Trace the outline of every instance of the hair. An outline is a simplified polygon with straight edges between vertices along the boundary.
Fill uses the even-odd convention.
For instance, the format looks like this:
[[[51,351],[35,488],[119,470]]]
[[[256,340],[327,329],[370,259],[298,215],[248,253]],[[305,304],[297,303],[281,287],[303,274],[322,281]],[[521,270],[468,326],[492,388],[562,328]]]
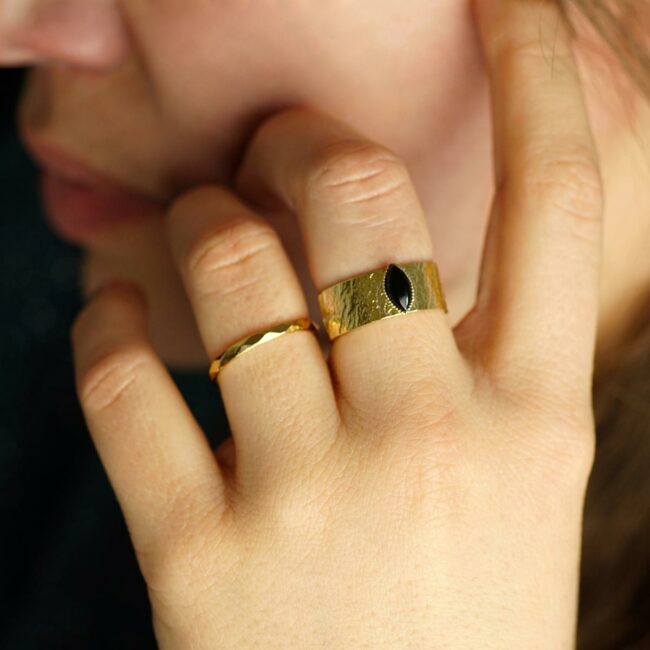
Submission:
[[[566,12],[577,14],[585,18],[590,26],[595,29],[601,39],[615,55],[618,64],[641,92],[650,100],[650,3],[646,0],[560,0]]]
[[[578,647],[587,650],[650,648],[650,473],[650,306],[650,289],[616,348],[615,354],[598,359],[594,379],[594,409],[597,433],[596,457],[587,492],[584,518],[578,637]],[[596,33],[606,54],[624,74],[637,97],[650,101],[650,2],[646,0],[559,0],[571,21],[578,43],[585,32]]]

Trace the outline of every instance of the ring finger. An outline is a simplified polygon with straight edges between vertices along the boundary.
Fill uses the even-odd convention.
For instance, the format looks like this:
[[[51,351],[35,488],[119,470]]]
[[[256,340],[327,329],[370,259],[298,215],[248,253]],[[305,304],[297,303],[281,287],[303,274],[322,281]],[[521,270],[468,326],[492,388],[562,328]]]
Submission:
[[[184,195],[170,208],[166,223],[173,255],[184,281],[209,358],[214,359],[235,342],[271,327],[305,318],[309,313],[300,283],[275,231],[227,189],[216,186],[203,186]],[[320,443],[327,447],[336,428],[337,412],[328,369],[316,337],[310,331],[299,331],[258,346],[228,363],[217,376],[235,445],[239,479],[246,485],[248,472],[260,475],[256,468],[264,467],[264,479],[273,480],[274,471],[287,472],[287,463],[304,464],[306,457],[315,457],[314,447]],[[316,419],[319,425],[310,428],[306,425]]]

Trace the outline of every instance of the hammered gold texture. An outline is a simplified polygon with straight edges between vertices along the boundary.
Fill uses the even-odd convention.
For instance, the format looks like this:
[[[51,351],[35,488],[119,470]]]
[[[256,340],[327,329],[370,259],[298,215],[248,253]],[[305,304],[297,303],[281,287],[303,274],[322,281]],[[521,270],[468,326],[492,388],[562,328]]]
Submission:
[[[319,295],[319,302],[325,328],[331,341],[332,340],[356,328],[374,321],[421,310],[441,309],[447,312],[447,307],[439,276],[437,265],[431,261],[392,265],[402,270],[410,280],[413,296],[411,304],[406,312],[400,310],[392,303],[385,290],[385,275],[390,265],[368,273],[362,274],[336,284],[322,291]]]
[[[283,335],[299,331],[316,331],[319,327],[307,318],[288,323],[281,324],[257,333],[240,340],[227,348],[225,352],[215,359],[212,363],[209,370],[209,376],[211,381],[215,381],[220,371],[231,361],[238,356],[262,344],[278,338]]]

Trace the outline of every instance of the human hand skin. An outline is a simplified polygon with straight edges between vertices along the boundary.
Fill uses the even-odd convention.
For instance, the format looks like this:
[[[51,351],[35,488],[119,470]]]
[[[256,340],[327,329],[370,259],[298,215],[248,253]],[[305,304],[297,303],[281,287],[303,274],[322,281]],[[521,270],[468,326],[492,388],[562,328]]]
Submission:
[[[597,317],[603,201],[600,173],[566,26],[554,2],[538,0],[481,0],[475,4],[492,87],[497,185],[476,306],[453,331],[442,311],[421,311],[363,326],[334,341],[328,362],[312,332],[297,332],[261,346],[227,365],[218,380],[233,435],[214,453],[147,338],[145,302],[136,287],[116,283],[99,292],[80,313],[72,329],[78,392],[93,439],[122,507],[151,599],[156,636],[161,649],[326,648],[568,648],[574,645],[582,505],[594,449],[591,383]],[[234,187],[201,186],[178,198],[165,216],[169,241],[210,360],[242,336],[307,315],[306,298],[274,231],[255,211],[286,203],[297,217],[316,290],[390,263],[436,258],[406,167],[389,150],[316,111],[292,108],[263,122],[250,143]]]

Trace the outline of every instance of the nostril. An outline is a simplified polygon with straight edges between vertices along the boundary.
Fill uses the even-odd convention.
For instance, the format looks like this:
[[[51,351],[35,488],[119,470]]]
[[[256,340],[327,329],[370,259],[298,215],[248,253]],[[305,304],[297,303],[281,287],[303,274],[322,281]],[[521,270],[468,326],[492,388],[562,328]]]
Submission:
[[[0,22],[0,61],[11,64],[48,63],[53,62],[104,70],[112,69],[126,58],[129,49],[128,36],[122,17],[112,0],[91,1],[87,0],[51,0],[22,15],[20,21],[13,20],[13,24],[4,27]]]

